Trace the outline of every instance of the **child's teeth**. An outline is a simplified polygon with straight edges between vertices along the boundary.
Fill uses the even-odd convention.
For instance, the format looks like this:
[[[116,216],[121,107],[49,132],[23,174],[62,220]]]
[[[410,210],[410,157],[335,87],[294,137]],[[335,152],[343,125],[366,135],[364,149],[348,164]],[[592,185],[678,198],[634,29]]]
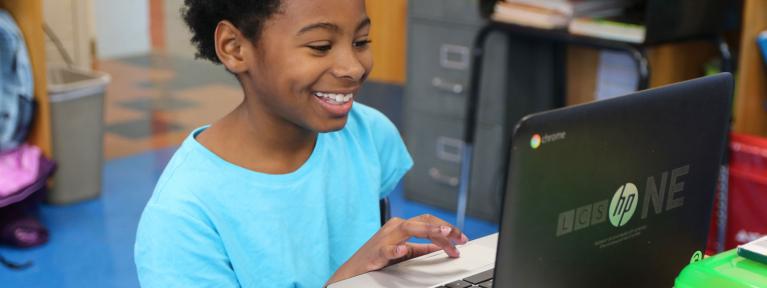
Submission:
[[[325,93],[320,92],[316,92],[315,95],[319,97],[325,98],[331,101],[338,103],[344,103],[350,101],[353,97],[353,93],[345,94]]]

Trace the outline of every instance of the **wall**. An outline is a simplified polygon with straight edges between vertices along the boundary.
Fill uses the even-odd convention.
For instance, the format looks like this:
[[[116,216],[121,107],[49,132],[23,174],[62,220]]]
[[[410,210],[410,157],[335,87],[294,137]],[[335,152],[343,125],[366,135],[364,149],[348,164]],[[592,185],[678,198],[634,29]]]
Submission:
[[[371,19],[372,24],[370,37],[372,41],[372,48],[374,60],[374,68],[370,76],[371,80],[401,85],[405,83],[406,71],[405,67],[406,57],[406,46],[407,30],[406,26],[407,8],[407,0],[366,0],[367,13]]]
[[[190,42],[191,37],[191,33],[181,18],[180,14],[180,10],[183,6],[183,0],[165,0],[164,7],[165,32],[166,39],[164,47],[166,52],[172,55],[192,58],[196,52],[196,50]]]
[[[99,58],[115,58],[140,54],[145,54],[151,52],[149,33],[149,12],[148,1],[122,0],[94,0],[93,9],[95,20],[95,30],[97,38],[97,54]]]
[[[59,40],[75,66],[87,68],[91,67],[91,62],[93,54],[91,42],[94,40],[92,6],[92,0],[43,0],[43,13],[44,21]],[[66,62],[51,38],[47,34],[45,38],[46,62],[51,66],[64,65]]]

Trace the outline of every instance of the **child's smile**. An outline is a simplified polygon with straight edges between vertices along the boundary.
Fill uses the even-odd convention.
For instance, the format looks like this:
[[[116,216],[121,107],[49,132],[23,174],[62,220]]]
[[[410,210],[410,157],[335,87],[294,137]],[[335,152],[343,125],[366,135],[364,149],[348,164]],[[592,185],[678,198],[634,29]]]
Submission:
[[[345,115],[347,115],[352,106],[353,99],[356,91],[336,91],[332,92],[315,92],[314,95],[316,100],[330,113],[338,117],[342,117]]]

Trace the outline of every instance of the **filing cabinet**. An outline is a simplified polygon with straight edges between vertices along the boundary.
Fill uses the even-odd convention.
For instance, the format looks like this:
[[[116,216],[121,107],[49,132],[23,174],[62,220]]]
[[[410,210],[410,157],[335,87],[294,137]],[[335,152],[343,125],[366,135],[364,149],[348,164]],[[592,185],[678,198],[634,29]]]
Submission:
[[[471,50],[475,36],[485,22],[479,13],[478,0],[409,0],[407,82],[405,88],[405,141],[416,163],[405,179],[405,194],[408,199],[455,211],[457,200],[466,103],[471,75]],[[477,131],[467,213],[472,216],[494,221],[499,220],[502,189],[505,183],[509,141],[515,124],[523,115],[553,107],[554,85],[540,79],[551,79],[553,69],[552,44],[522,39],[509,39],[503,34],[492,34],[487,41],[481,83]]]

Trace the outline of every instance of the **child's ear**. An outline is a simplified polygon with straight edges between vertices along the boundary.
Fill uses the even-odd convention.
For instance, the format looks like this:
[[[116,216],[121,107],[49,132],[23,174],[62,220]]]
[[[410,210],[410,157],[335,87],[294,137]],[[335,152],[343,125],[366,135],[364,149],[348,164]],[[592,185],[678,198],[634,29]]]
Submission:
[[[247,63],[245,55],[246,51],[247,41],[243,34],[230,22],[225,20],[220,22],[219,22],[215,30],[215,48],[217,56],[223,65],[232,73],[241,73],[247,71]]]

